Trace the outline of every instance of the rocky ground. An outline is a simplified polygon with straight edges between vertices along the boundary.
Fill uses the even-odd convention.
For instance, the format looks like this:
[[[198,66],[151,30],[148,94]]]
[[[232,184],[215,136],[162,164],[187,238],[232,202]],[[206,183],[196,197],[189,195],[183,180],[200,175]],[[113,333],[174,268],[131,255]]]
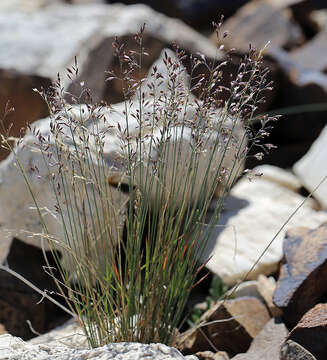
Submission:
[[[104,71],[117,67],[111,45],[116,34],[132,46],[134,33],[146,22],[145,46],[148,50],[143,76],[165,47],[171,48],[175,42],[191,54],[203,53],[211,60],[224,61],[227,49],[236,48],[228,72],[235,72],[238,60],[248,49],[248,43],[261,48],[269,40],[270,44],[265,53],[265,64],[270,68],[274,89],[259,110],[284,115],[272,131],[269,140],[278,147],[260,161],[250,157],[246,165],[258,174],[251,182],[244,177],[234,186],[226,200],[225,208],[213,234],[205,257],[212,256],[206,267],[213,276],[219,276],[229,288],[227,299],[211,303],[208,310],[204,302],[209,290],[201,286],[191,303],[202,312],[199,325],[181,332],[176,345],[179,351],[162,345],[112,344],[89,351],[80,328],[52,303],[45,300],[38,304],[40,296],[30,288],[4,271],[0,271],[0,335],[0,359],[7,359],[92,359],[153,359],[200,359],[204,360],[235,359],[264,360],[323,359],[327,358],[327,205],[327,182],[323,183],[307,201],[307,196],[327,174],[326,156],[327,138],[327,11],[323,2],[306,0],[268,0],[236,1],[233,8],[228,1],[223,1],[205,2],[210,12],[224,12],[227,18],[222,29],[229,32],[224,50],[216,52],[215,36],[209,33],[203,13],[190,0],[188,8],[178,1],[165,5],[159,1],[153,1],[154,10],[145,5],[108,4],[103,1],[2,0],[0,4],[0,110],[9,99],[16,110],[7,118],[5,126],[13,122],[12,135],[18,136],[22,126],[49,115],[47,106],[31,89],[49,86],[59,72],[63,72],[74,63],[74,56],[79,57],[79,81],[85,81],[91,89],[95,101],[120,102],[123,97],[116,82],[105,82]],[[42,250],[26,237],[17,233],[32,219],[18,219],[8,225],[8,216],[15,208],[18,215],[21,199],[12,182],[10,202],[0,201],[0,259],[42,289],[55,290],[55,286],[41,269],[44,264]],[[284,227],[285,220],[303,203],[301,207]],[[5,159],[9,153],[1,149],[0,158]],[[0,188],[6,172],[0,174]],[[34,220],[28,224],[37,227]]]

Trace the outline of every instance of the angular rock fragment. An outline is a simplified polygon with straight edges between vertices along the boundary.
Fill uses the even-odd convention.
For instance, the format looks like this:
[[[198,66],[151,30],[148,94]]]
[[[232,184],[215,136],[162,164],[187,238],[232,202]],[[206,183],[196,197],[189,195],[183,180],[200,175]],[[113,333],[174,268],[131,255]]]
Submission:
[[[303,316],[299,322],[292,330],[288,336],[286,341],[292,341],[297,343],[303,347],[306,350],[314,356],[311,358],[323,359],[327,359],[327,345],[326,341],[327,335],[327,304],[320,303],[315,306],[303,315]]]
[[[198,352],[194,355],[200,360],[228,360],[230,359],[226,352],[222,352],[220,351],[215,353],[210,351],[204,351],[202,352]]]
[[[279,359],[282,360],[318,360],[312,354],[299,344],[298,343],[291,340],[288,340],[282,345]]]
[[[306,232],[302,229],[298,231],[295,229],[287,235],[284,241],[284,250],[285,262],[281,268],[276,290],[274,294],[273,300],[276,306],[283,310],[284,318],[286,324],[291,327],[295,326],[304,314],[327,295],[327,283],[325,280],[327,276],[327,223],[313,230]]]
[[[271,2],[259,0],[260,1],[251,1],[241,8],[230,18],[223,24],[223,30],[228,31],[229,35],[224,42],[228,48],[236,48],[238,51],[247,52],[249,48],[249,44],[258,49],[262,48],[270,41],[269,47],[284,47],[291,48],[302,43],[304,39],[301,29],[297,24],[292,21],[291,13],[288,9],[284,9]]]
[[[288,331],[285,325],[279,319],[273,318],[268,322],[260,332],[254,339],[248,351],[244,354],[239,354],[232,358],[232,360],[279,360],[280,347],[288,334]]]
[[[265,170],[267,166],[255,168],[254,173],[264,175],[255,177],[251,182],[246,178],[241,179],[234,187],[225,202],[225,208],[216,227],[213,232],[204,259],[208,259],[207,268],[214,273],[222,278],[225,283],[232,285],[247,275],[247,279],[256,279],[260,273],[268,275],[276,271],[283,256],[282,245],[285,231],[292,227],[301,225],[311,227],[316,227],[327,220],[327,213],[313,210],[314,202],[310,200],[306,201],[301,208],[289,221],[270,245],[269,244],[298,206],[306,199],[290,189],[297,180],[290,180],[290,186],[285,185],[288,177],[295,178],[289,174],[283,177],[283,186],[277,181],[273,180],[272,171],[274,167],[268,167],[268,178],[265,178]],[[260,255],[266,250],[264,256],[259,259]],[[257,265],[252,269],[257,260]],[[275,169],[279,172],[283,170]]]
[[[205,351],[212,348],[211,343],[216,350],[225,351],[231,355],[235,355],[240,352],[245,352],[250,345],[252,340],[262,329],[269,320],[270,317],[266,308],[258,299],[250,297],[244,297],[233,300],[229,300],[218,302],[201,317],[199,325],[183,333],[178,341],[178,347],[185,353],[195,353],[201,351]]]

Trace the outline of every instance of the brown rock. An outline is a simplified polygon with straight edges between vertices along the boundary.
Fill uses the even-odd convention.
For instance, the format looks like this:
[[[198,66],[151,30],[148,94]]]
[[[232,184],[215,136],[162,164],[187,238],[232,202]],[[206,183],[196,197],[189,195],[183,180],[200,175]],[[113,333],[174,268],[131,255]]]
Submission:
[[[200,360],[228,360],[230,359],[227,353],[226,352],[222,352],[220,351],[216,353],[214,353],[210,351],[204,351],[202,352],[198,352],[194,355]]]
[[[185,353],[194,353],[211,349],[218,349],[226,352],[233,356],[240,352],[245,352],[250,345],[252,340],[261,330],[268,321],[270,317],[266,308],[257,298],[246,297],[218,302],[201,317],[200,325],[182,334],[178,342],[179,348]]]
[[[254,339],[247,353],[243,354],[239,354],[235,356],[232,360],[279,360],[280,347],[288,333],[288,331],[284,324],[278,319],[271,319]]]
[[[36,332],[43,333],[60,324],[67,320],[67,315],[49,300],[45,299],[40,302],[41,296],[24,283],[1,269],[0,274],[0,323],[4,325],[7,331],[11,334],[22,338],[25,340],[29,339],[35,335],[29,326],[28,321]],[[10,268],[20,274],[42,290],[56,291],[55,285],[51,278],[44,272],[42,266],[46,265],[43,257],[42,250],[14,239],[7,259]],[[46,255],[51,259],[51,252]],[[54,266],[53,260],[49,262]],[[59,299],[54,296],[58,301]]]
[[[282,314],[281,310],[278,308],[276,306],[273,302],[273,295],[276,288],[276,282],[274,278],[272,277],[267,278],[265,275],[260,274],[257,281],[257,288],[259,293],[264,300],[272,317],[280,317]]]
[[[318,304],[306,313],[304,315],[299,322],[295,327],[290,333],[287,339],[299,344],[315,357],[318,359],[327,359],[327,341],[326,343],[327,335],[327,304]]]
[[[280,360],[318,360],[312,354],[299,344],[291,340],[289,340],[285,342],[281,348],[280,355]]]
[[[230,18],[223,24],[223,30],[228,32],[229,35],[224,42],[228,48],[235,48],[243,52],[247,52],[250,44],[258,49],[262,48],[270,41],[269,47],[284,47],[291,48],[303,42],[304,38],[300,27],[296,24],[292,22],[291,13],[288,9],[284,9],[270,2],[259,0],[257,1],[251,1],[241,8]]]
[[[327,283],[325,280],[327,276],[327,223],[325,223],[318,228],[303,235],[303,230],[300,230],[298,237],[295,230],[288,234],[292,236],[286,235],[284,242],[284,249],[285,263],[281,268],[280,275],[274,295],[273,300],[276,306],[283,310],[285,322],[291,327],[295,326],[305,312],[312,308],[316,304],[327,294]]]
[[[0,69],[0,118],[3,118],[6,105],[8,101],[11,107],[15,107],[15,111],[9,114],[4,119],[3,125],[7,130],[12,123],[10,135],[18,137],[21,133],[20,132],[21,128],[32,122],[48,115],[48,110],[47,106],[43,100],[39,95],[32,91],[33,88],[48,88],[51,83],[50,79],[40,77],[32,74],[28,75],[20,74],[12,70],[5,71]],[[0,160],[4,159],[8,153],[5,149],[0,149]]]

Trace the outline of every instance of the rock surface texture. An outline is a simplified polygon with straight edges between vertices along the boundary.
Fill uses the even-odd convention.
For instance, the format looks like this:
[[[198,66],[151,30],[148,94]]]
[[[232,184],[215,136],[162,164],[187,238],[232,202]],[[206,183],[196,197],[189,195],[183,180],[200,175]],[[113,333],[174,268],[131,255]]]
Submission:
[[[315,305],[324,299],[327,294],[327,285],[325,280],[327,275],[327,223],[325,223],[314,230],[310,230],[302,228],[290,230],[284,241],[284,250],[285,262],[281,268],[276,290],[274,294],[273,300],[276,306],[283,310],[285,322],[291,327],[295,326],[302,316]]]
[[[89,359],[100,360],[113,360],[117,359],[126,360],[140,360],[144,359],[169,360],[197,360],[197,356],[188,356],[184,357],[179,351],[175,349],[162,344],[119,343],[109,344],[99,348],[91,349],[75,349],[63,346],[32,345],[24,342],[20,339],[7,334],[0,336],[0,358],[3,360],[32,360],[36,359],[49,360],[74,360]]]
[[[287,341],[292,341],[297,343],[318,359],[327,359],[327,345],[326,341],[327,333],[327,304],[318,304],[304,314],[300,321],[292,330],[288,336]]]
[[[253,182],[245,178],[241,179],[233,188],[225,203],[225,209],[222,213],[216,228],[213,233],[205,258],[209,259],[207,266],[212,272],[218,275],[227,283],[233,285],[247,274],[249,279],[256,279],[259,274],[264,274],[268,275],[276,270],[283,256],[283,240],[286,230],[296,226],[317,227],[327,220],[327,213],[313,210],[314,202],[310,200],[306,201],[301,208],[290,220],[283,229],[284,224],[297,207],[303,202],[305,198],[293,190],[298,182],[294,176],[287,172],[271,166],[265,166],[254,169],[254,173],[261,175],[254,177]],[[270,245],[261,259],[260,256],[277,233],[279,234]],[[249,274],[248,273],[258,259],[260,260],[257,265]],[[280,172],[285,176],[280,176]],[[274,177],[274,169],[276,172]]]

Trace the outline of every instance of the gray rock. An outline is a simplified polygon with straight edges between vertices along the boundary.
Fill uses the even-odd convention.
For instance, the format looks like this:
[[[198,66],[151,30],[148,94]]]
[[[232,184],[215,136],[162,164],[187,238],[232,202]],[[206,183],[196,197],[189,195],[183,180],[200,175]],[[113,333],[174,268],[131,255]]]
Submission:
[[[197,360],[197,356],[189,356],[185,357],[177,350],[162,344],[119,343],[109,344],[99,348],[91,349],[76,349],[67,347],[59,344],[50,346],[44,345],[33,345],[23,342],[20,338],[16,338],[8,334],[4,335],[0,335],[0,358],[3,360],[32,360],[37,359],[48,360],[64,360],[95,359],[110,360],[118,359],[125,360],[139,360],[147,358],[159,360]]]
[[[325,279],[327,272],[327,223],[313,230],[304,229],[302,228],[289,231],[284,241],[284,251],[285,261],[281,268],[279,277],[273,299],[276,306],[283,310],[285,323],[291,327],[295,326],[304,314],[320,301],[327,294],[327,286]]]

